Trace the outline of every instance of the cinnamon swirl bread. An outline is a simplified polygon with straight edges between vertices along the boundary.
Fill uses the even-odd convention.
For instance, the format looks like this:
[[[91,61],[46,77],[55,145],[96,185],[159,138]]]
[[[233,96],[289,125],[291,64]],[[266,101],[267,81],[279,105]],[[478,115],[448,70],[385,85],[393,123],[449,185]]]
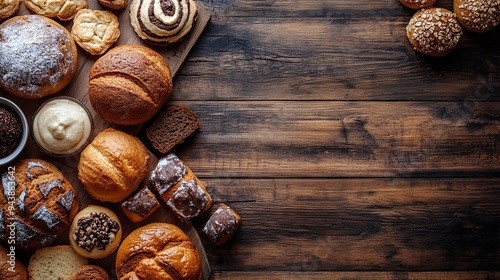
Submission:
[[[197,15],[197,5],[194,0],[133,0],[130,6],[130,17],[133,28],[140,38],[154,44],[168,44],[175,43],[186,35],[191,29]]]

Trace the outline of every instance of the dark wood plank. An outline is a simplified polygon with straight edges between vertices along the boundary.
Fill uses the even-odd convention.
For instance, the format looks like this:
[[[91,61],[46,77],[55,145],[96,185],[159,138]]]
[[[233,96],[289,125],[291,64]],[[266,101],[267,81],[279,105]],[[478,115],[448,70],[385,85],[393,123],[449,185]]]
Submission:
[[[358,270],[373,271],[377,270],[418,271],[451,270],[496,270],[500,265],[498,255],[500,251],[500,182],[495,179],[276,179],[207,179],[208,189],[217,204],[222,202],[229,203],[242,218],[241,226],[231,242],[221,247],[212,246],[202,235],[213,271],[347,271]],[[203,225],[204,218],[195,225],[200,229]]]
[[[395,177],[498,176],[500,171],[500,115],[500,102],[485,102],[466,105],[449,102],[226,102],[208,101],[168,103],[173,104],[181,103],[190,106],[200,118],[201,126],[199,132],[176,152],[202,177],[250,177],[254,178],[273,177]]]
[[[431,280],[442,279],[465,280],[487,280],[494,279],[500,272],[478,271],[465,271],[413,272],[381,272],[377,271],[335,272],[300,272],[278,271],[258,271],[250,272],[228,271],[218,271],[213,273],[212,280],[223,279],[231,279],[246,280],[263,279],[286,280],[300,279],[317,280],[327,279],[330,280],[353,280],[357,279],[372,280]]]

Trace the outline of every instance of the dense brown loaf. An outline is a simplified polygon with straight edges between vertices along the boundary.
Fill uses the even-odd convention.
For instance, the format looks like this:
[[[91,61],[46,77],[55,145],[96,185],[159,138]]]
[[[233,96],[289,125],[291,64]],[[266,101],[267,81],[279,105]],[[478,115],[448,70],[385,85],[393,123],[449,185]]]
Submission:
[[[149,179],[153,187],[161,197],[171,211],[180,219],[184,221],[197,217],[201,214],[209,209],[212,201],[210,196],[206,189],[206,184],[200,181],[190,169],[174,153],[170,153],[158,161],[157,165],[151,174]]]
[[[89,98],[94,109],[105,119],[117,124],[128,125],[141,124],[155,115],[170,96],[172,89],[172,79],[169,65],[161,55],[147,47],[136,45],[124,45],[113,48],[95,62],[91,69],[89,79]]]
[[[165,223],[152,223],[137,229],[124,239],[118,250],[116,260],[116,273],[119,280],[133,279],[137,280],[160,279],[193,280],[201,279],[202,273],[202,268],[200,256],[195,247],[195,245],[183,231],[174,225]]]
[[[135,191],[147,173],[147,163],[149,156],[143,143],[136,137],[112,128],[108,128],[98,134],[90,144],[82,151],[78,167],[78,177],[84,186],[86,191],[93,197],[101,201],[118,202],[122,201]]]
[[[437,57],[442,57],[452,52],[456,47],[462,35],[462,30],[455,14],[446,9],[440,8],[428,8],[417,11],[411,19],[406,28],[407,37],[414,49],[424,54]]]
[[[16,250],[10,250],[10,245],[8,245],[9,250],[0,245],[0,279],[17,280],[28,280],[28,274],[26,268],[19,260],[16,256]]]
[[[145,186],[133,196],[121,203],[122,210],[129,220],[135,223],[141,221],[145,219],[155,212],[160,206],[159,202],[151,191],[147,186]]]
[[[78,198],[73,187],[63,174],[53,165],[39,159],[25,159],[16,163],[13,168],[9,168],[3,173],[0,188],[0,237],[8,244],[11,224],[15,230],[15,246],[24,249],[34,249],[50,245],[58,235],[67,230],[78,210],[79,206]],[[15,201],[15,209],[12,213],[9,209],[9,201]]]
[[[0,86],[9,92],[22,98],[35,99],[41,98],[59,91],[69,84],[77,72],[77,60],[78,56],[76,45],[69,32],[58,23],[46,17],[35,15],[26,15],[10,18],[0,25]]]
[[[205,225],[203,231],[206,235],[209,240],[219,246],[224,244],[229,241],[238,228],[240,223],[241,218],[235,211],[225,204],[221,204],[218,209],[214,212]]]
[[[484,33],[496,27],[500,22],[500,0],[454,0],[454,11],[460,23],[466,28],[473,32]]]
[[[148,138],[155,149],[162,153],[166,154],[176,146],[185,141],[185,139],[195,132],[199,127],[199,121],[195,113],[188,107],[181,105],[173,105],[175,106],[170,106],[161,113],[150,126],[146,128],[146,133]]]

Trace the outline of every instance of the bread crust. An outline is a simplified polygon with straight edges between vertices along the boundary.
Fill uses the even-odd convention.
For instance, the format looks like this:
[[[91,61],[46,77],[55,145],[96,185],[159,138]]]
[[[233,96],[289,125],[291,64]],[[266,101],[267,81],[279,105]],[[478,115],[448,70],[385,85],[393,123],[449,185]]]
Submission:
[[[121,280],[126,279],[137,279],[133,276],[140,276],[139,279],[171,279],[169,278],[184,280],[196,280],[201,279],[202,273],[201,259],[195,245],[185,233],[175,225],[166,223],[152,223],[135,230],[128,236],[124,240],[118,249],[115,266],[117,278]]]
[[[33,13],[45,16],[51,18],[57,18],[62,21],[67,21],[73,19],[78,10],[83,9],[88,7],[87,0],[54,0],[50,1],[42,0],[24,0],[25,6]]]
[[[489,31],[496,27],[500,22],[500,1],[484,0],[454,0],[454,11],[459,21],[464,27],[473,32],[480,33],[484,33]]]
[[[92,106],[100,116],[116,124],[129,125],[141,124],[155,115],[171,95],[172,89],[172,79],[169,65],[161,55],[149,48],[137,45],[124,45],[113,48],[95,62],[91,69],[89,79],[89,96]]]
[[[407,7],[408,8],[413,9],[417,9],[426,8],[432,6],[437,1],[435,0],[400,0],[400,3]]]
[[[83,265],[76,270],[72,273],[69,280],[90,280],[88,279],[95,280],[110,280],[110,278],[107,272],[102,268],[98,266],[94,265]]]
[[[10,254],[4,246],[0,245],[0,279],[19,280],[28,280],[28,274],[25,266],[14,256],[15,260],[14,261],[15,265],[14,267],[14,271],[11,271],[11,264],[9,263],[11,260],[7,254]]]
[[[147,164],[149,156],[143,143],[136,137],[112,128],[108,128],[98,134],[94,139],[81,153],[78,168],[78,177],[84,186],[86,191],[94,198],[104,202],[118,202],[122,201],[135,191],[147,173]]]

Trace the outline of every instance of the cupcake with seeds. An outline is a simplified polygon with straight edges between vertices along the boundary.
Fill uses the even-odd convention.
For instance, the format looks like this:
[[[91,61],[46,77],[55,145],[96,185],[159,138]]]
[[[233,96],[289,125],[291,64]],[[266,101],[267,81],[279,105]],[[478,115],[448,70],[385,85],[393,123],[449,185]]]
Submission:
[[[464,27],[473,32],[482,33],[486,32],[496,27],[500,21],[500,0],[454,0],[454,11],[456,14],[459,21]]]
[[[456,47],[463,33],[455,14],[448,10],[443,8],[430,8],[420,10],[412,17],[406,29],[407,36],[414,49],[424,54],[437,57],[442,57],[452,52]]]

